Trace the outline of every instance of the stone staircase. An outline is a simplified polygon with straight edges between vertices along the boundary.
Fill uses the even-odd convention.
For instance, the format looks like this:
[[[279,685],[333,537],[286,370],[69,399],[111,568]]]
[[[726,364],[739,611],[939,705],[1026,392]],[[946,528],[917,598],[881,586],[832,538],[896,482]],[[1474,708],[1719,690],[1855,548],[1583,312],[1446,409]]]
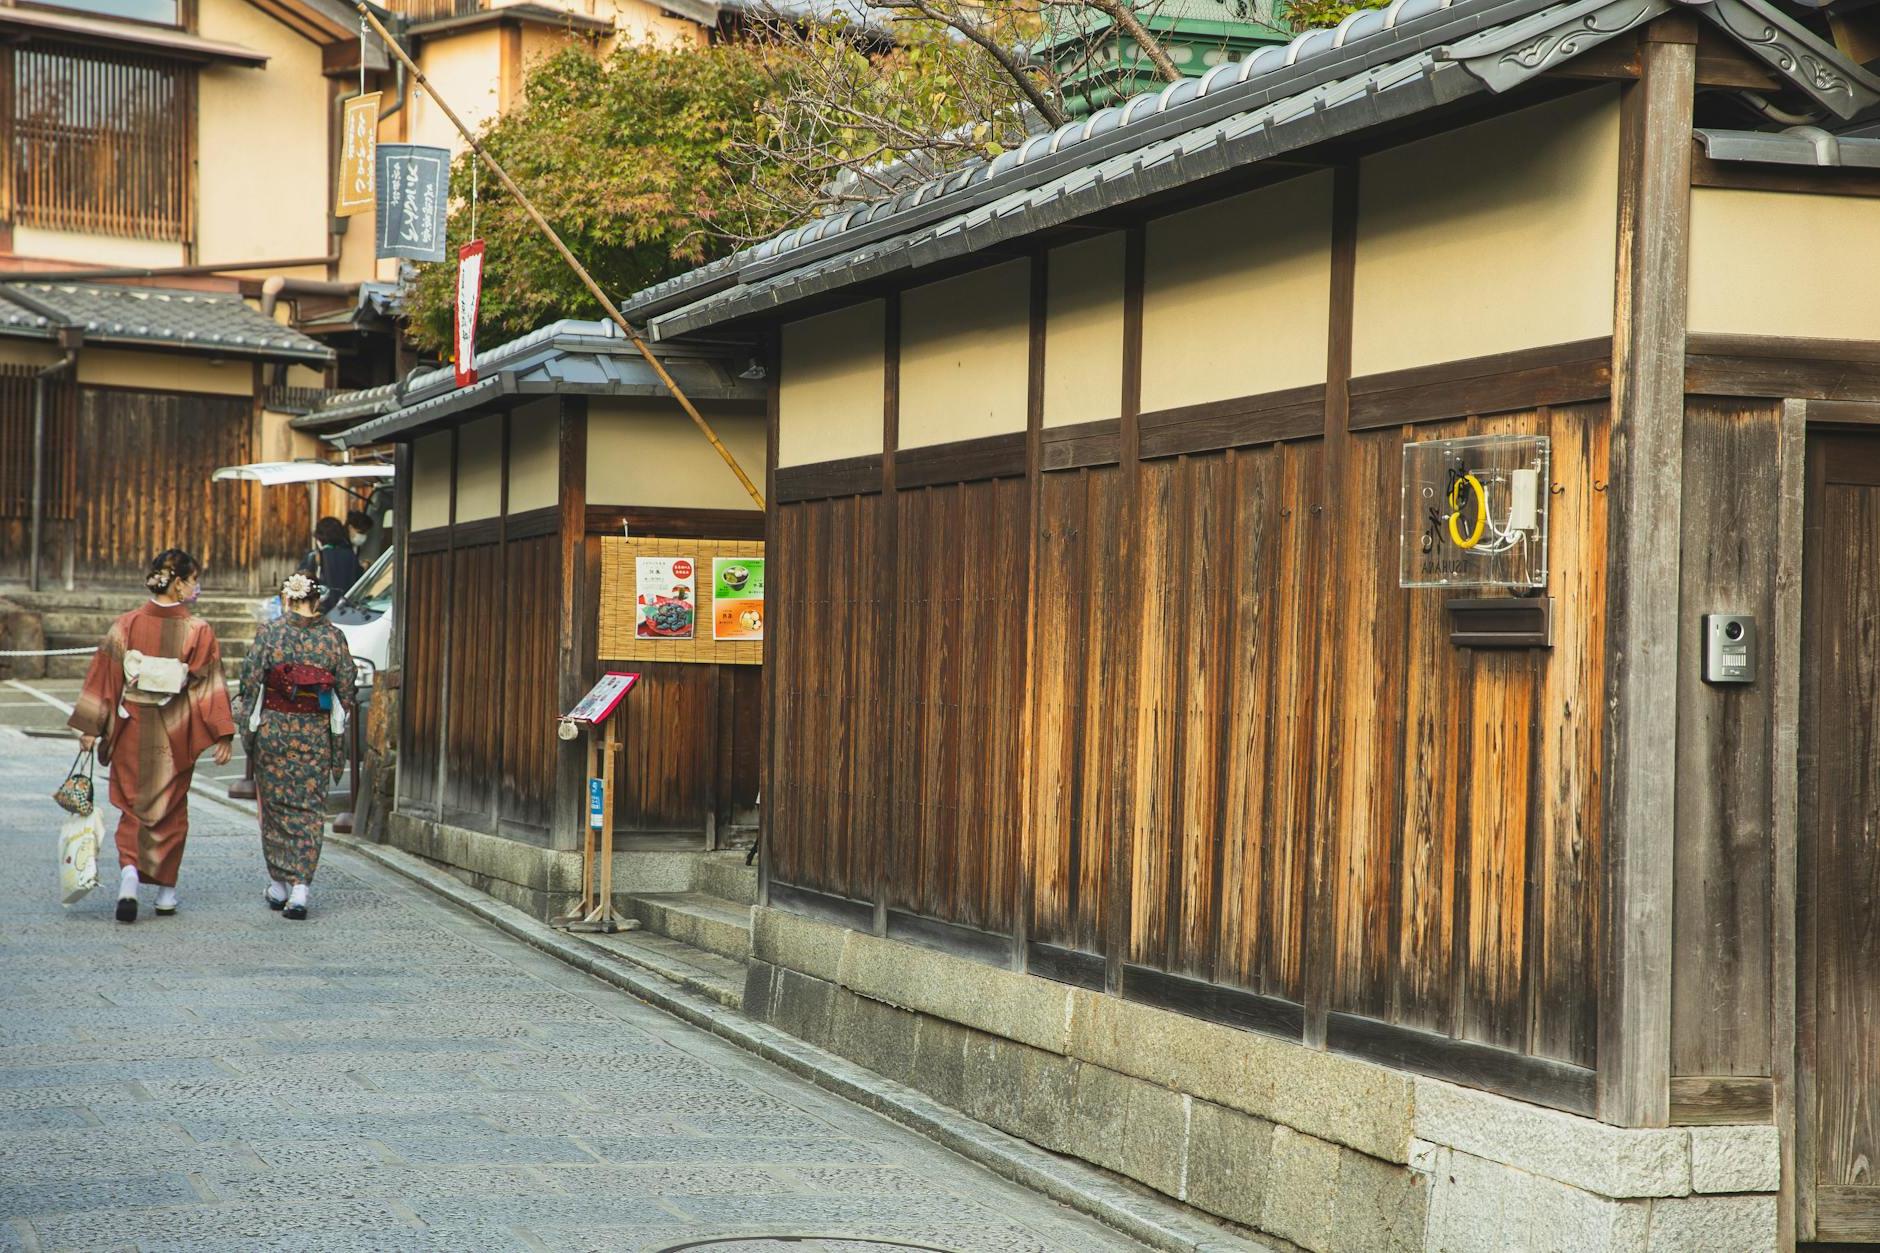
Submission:
[[[746,867],[742,851],[615,851],[616,911],[641,922],[642,930],[606,935],[584,934],[580,936],[610,953],[734,1009],[742,1007],[745,967],[751,953],[751,910],[757,899],[758,880],[755,867]]]
[[[83,648],[96,645],[116,617],[144,602],[148,597],[136,591],[44,591],[33,593],[25,590],[0,588],[0,595],[40,615],[47,649]],[[197,614],[205,618],[215,630],[231,679],[259,625],[254,610],[262,598],[205,594],[192,606]],[[90,659],[86,655],[47,658],[46,678],[82,678]]]

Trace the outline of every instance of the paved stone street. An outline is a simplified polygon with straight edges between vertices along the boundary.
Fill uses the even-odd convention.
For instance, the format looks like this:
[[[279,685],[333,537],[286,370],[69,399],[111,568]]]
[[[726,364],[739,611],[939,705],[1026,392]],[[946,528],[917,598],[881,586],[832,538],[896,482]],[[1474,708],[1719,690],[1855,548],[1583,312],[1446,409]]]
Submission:
[[[110,882],[68,911],[57,904],[54,836],[61,814],[48,797],[70,757],[69,744],[0,731],[0,1089],[0,1253],[40,1249],[268,1249],[659,1250],[720,1237],[794,1233],[851,1238],[789,1247],[862,1252],[869,1238],[962,1252],[1135,1249],[1118,1235],[525,947],[380,868],[329,846],[307,924],[290,923],[263,907],[260,845],[251,820],[197,796],[177,918],[144,917],[130,928],[112,921],[115,854],[100,857]],[[756,1237],[711,1248],[744,1252],[786,1246]]]

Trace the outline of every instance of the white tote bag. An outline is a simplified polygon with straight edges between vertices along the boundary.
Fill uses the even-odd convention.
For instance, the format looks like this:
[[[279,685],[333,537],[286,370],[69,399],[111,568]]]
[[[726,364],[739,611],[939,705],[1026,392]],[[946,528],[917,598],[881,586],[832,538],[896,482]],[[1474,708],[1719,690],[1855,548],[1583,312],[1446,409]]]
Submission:
[[[60,879],[63,905],[70,906],[81,900],[98,885],[97,855],[104,832],[103,817],[95,806],[90,814],[68,818],[62,825],[59,833]]]

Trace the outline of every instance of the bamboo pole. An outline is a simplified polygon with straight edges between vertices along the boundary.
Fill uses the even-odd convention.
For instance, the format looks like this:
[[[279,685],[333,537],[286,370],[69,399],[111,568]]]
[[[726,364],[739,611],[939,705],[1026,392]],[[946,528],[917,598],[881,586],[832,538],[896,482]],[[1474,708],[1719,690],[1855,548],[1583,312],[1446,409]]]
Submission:
[[[761,511],[766,506],[762,494],[636,329],[625,318],[522,190],[469,130],[412,59],[376,18],[363,0],[356,0],[355,7],[393,56],[403,64],[410,75],[440,108],[474,152],[513,196],[615,323],[628,337],[664,385],[724,461]]]

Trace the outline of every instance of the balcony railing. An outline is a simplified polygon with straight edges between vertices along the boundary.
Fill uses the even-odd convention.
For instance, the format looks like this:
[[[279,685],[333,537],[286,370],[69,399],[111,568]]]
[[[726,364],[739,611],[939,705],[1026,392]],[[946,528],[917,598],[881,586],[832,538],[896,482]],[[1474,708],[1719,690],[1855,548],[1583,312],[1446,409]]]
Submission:
[[[417,23],[470,15],[482,11],[489,6],[482,0],[393,0],[391,7],[410,22]]]

